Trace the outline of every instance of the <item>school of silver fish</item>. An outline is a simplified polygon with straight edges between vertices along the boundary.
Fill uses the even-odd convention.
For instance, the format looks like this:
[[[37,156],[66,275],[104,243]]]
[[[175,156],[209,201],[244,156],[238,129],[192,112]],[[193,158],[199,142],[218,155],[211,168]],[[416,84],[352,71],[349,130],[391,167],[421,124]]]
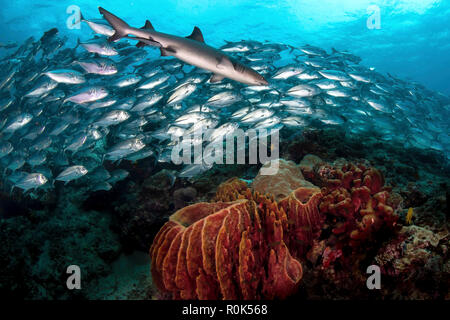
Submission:
[[[443,94],[429,90],[417,83],[402,80],[389,74],[384,75],[361,65],[360,58],[348,52],[333,50],[329,53],[320,48],[308,45],[298,48],[283,44],[252,41],[227,42],[220,50],[261,74],[268,81],[268,85],[247,85],[225,79],[220,82],[210,82],[211,73],[170,57],[159,57],[158,53],[147,47],[137,47],[130,40],[113,43],[106,41],[115,31],[103,20],[88,20],[81,18],[97,34],[92,40],[78,43],[75,49],[66,45],[67,38],[61,37],[56,29],[49,30],[37,41],[31,37],[0,61],[0,165],[5,190],[21,189],[25,192],[38,190],[49,191],[58,183],[67,184],[74,180],[85,179],[90,191],[110,190],[114,184],[128,177],[128,172],[122,169],[105,170],[105,162],[138,161],[151,157],[160,163],[169,162],[172,149],[175,145],[172,138],[190,134],[199,129],[208,134],[208,138],[198,142],[205,144],[231,134],[238,129],[265,129],[282,130],[287,127],[298,130],[314,127],[342,126],[349,135],[371,135],[379,140],[397,144],[399,148],[408,147],[434,150],[450,159],[450,99]],[[193,177],[210,168],[207,164],[184,165],[176,176]]]

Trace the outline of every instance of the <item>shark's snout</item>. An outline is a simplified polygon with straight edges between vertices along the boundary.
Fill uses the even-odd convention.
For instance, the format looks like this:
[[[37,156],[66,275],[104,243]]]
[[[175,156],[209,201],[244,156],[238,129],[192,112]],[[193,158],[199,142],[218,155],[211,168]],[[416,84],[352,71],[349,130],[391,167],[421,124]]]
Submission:
[[[263,77],[261,75],[261,79],[259,81],[259,85],[267,85],[269,84],[267,80]]]
[[[253,79],[254,84],[257,85],[268,85],[268,81],[261,75],[258,73],[254,72]]]

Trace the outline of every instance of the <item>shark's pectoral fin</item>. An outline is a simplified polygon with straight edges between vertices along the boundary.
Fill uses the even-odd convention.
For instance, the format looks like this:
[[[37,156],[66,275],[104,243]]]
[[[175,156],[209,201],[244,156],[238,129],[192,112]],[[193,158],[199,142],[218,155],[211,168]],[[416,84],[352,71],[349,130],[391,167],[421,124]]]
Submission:
[[[125,36],[127,35],[124,33],[123,33],[116,31],[112,36],[108,38],[108,41],[111,42],[115,42],[119,40]]]
[[[204,43],[204,39],[201,30],[197,27],[195,26],[193,31],[190,36],[185,37],[192,40],[195,40]]]
[[[139,29],[144,29],[155,30],[150,21],[148,20],[146,20],[145,25]]]
[[[161,46],[160,50],[161,52],[161,56],[170,56],[176,53],[176,50],[172,48],[169,46],[170,47],[162,48]]]
[[[216,67],[219,69],[226,69],[232,66],[231,62],[227,58],[223,57],[218,57],[216,58],[217,62]]]
[[[213,74],[209,80],[210,83],[216,83],[222,81],[224,78],[224,76],[217,74]]]
[[[221,58],[216,58],[217,62],[216,67],[220,69],[223,69],[224,67],[223,63],[223,59]]]

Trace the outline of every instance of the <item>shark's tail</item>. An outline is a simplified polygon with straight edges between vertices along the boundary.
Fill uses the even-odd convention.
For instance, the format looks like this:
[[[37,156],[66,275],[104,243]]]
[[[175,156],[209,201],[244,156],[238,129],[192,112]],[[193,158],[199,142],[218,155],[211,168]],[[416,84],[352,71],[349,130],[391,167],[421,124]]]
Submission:
[[[99,11],[108,22],[113,28],[115,32],[112,36],[108,38],[108,41],[113,42],[117,41],[122,38],[128,35],[128,34],[130,27],[127,23],[111,13],[101,7],[99,7]]]

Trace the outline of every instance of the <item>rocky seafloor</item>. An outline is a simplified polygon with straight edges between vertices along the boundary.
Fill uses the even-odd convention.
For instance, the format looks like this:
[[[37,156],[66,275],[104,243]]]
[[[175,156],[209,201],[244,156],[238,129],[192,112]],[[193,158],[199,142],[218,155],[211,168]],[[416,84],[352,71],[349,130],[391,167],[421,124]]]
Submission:
[[[33,200],[18,193],[1,194],[0,217],[0,257],[2,268],[0,276],[0,295],[23,299],[154,299],[158,297],[151,278],[148,251],[157,232],[173,212],[190,204],[212,200],[219,184],[233,177],[251,181],[257,174],[260,166],[242,165],[219,165],[197,177],[190,179],[176,178],[176,166],[158,164],[154,159],[147,159],[134,164],[125,162],[119,166],[130,172],[129,177],[115,185],[112,190],[87,193],[76,182],[47,195],[44,199]],[[314,155],[328,163],[343,161],[368,163],[383,173],[386,183],[398,197],[396,213],[398,220],[395,230],[388,234],[364,243],[364,264],[378,264],[382,271],[382,290],[368,290],[363,283],[366,277],[365,269],[356,264],[352,270],[335,267],[324,268],[319,262],[303,261],[303,277],[297,292],[289,299],[449,299],[450,268],[449,257],[449,215],[450,167],[448,162],[440,153],[417,149],[409,149],[370,137],[349,137],[342,128],[307,130],[299,133],[282,131],[280,157],[299,164],[306,155]],[[66,286],[66,267],[72,264],[79,265],[82,273],[82,290],[68,290]],[[410,207],[414,209],[411,223],[406,223],[406,215]]]

